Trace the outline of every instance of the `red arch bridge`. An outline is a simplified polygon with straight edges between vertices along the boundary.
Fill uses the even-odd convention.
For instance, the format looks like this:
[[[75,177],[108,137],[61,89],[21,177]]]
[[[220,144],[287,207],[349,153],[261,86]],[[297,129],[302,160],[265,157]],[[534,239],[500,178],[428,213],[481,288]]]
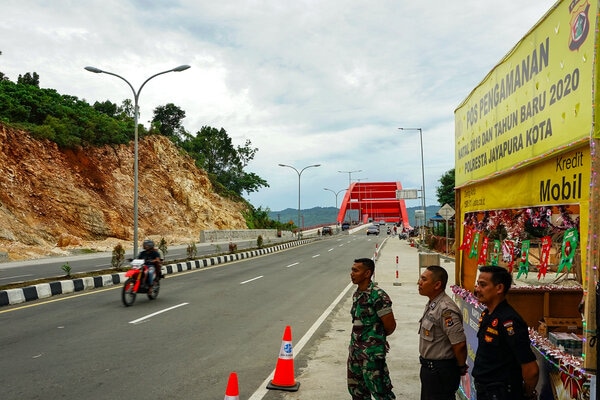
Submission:
[[[396,198],[396,190],[402,190],[401,182],[358,182],[351,184],[344,197],[341,204],[337,219],[338,222],[351,221],[358,221],[365,223],[372,221],[379,221],[383,220],[390,223],[397,223],[401,222],[407,227],[409,227],[409,220],[405,204],[405,200]]]

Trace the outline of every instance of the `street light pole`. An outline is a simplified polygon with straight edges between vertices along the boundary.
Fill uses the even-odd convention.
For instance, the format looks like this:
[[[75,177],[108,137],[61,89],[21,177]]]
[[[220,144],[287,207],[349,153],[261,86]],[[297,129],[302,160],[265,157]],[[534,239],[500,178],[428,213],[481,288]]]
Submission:
[[[359,224],[362,223],[363,216],[362,207],[362,201],[360,200],[364,200],[366,197],[366,189],[365,191],[365,195],[363,198],[362,193],[362,187],[359,183],[364,180],[368,180],[370,178],[357,178],[356,180],[359,185],[358,198],[358,208],[359,206],[358,215],[358,220]],[[368,206],[365,206],[366,213],[369,214]]]
[[[334,191],[334,190],[326,188],[323,189],[331,192],[334,193],[335,197],[335,204],[336,210],[338,207],[338,201],[337,201],[339,193],[342,193],[340,192],[344,191],[348,189],[342,189],[337,192]]]
[[[358,172],[362,172],[362,170],[356,170],[352,171],[337,171],[340,173],[348,173],[349,177],[349,182],[348,189],[350,188],[351,182],[351,174],[354,173]]]
[[[89,66],[85,67],[85,70],[95,73],[103,73],[114,76],[126,82],[133,92],[134,100],[134,183],[134,220],[133,257],[137,257],[138,251],[138,129],[139,109],[138,105],[139,95],[142,89],[146,84],[150,80],[157,76],[171,72],[180,72],[189,69],[190,65],[181,65],[175,68],[157,73],[151,76],[144,81],[137,91],[137,92],[129,81],[123,77],[117,74],[99,69],[95,67]]]
[[[350,190],[351,182],[352,182],[351,175],[352,173],[361,172],[362,172],[362,170],[344,171],[340,171],[338,170],[339,173],[348,173],[349,179],[348,190]],[[347,211],[351,211],[351,209],[346,211],[346,216],[345,214],[344,218],[349,215],[349,212]],[[350,218],[351,220],[351,216],[350,214]]]
[[[424,219],[423,224],[426,225],[427,223],[426,211],[425,192],[425,184],[424,169],[423,146],[422,132],[422,128],[397,128],[400,130],[404,130],[406,131],[411,130],[415,131],[415,130],[419,131],[420,137],[421,162],[422,178],[422,207],[424,215]]]
[[[315,164],[307,166],[303,168],[299,171],[294,167],[290,165],[282,164],[277,164],[281,167],[287,167],[292,169],[297,173],[298,177],[298,228],[300,232],[302,231],[301,226],[301,207],[300,198],[301,188],[300,184],[301,176],[304,171],[305,170],[309,168],[322,166],[320,165],[322,164]],[[300,237],[300,235],[298,235],[298,240]],[[303,228],[303,223],[302,226]]]

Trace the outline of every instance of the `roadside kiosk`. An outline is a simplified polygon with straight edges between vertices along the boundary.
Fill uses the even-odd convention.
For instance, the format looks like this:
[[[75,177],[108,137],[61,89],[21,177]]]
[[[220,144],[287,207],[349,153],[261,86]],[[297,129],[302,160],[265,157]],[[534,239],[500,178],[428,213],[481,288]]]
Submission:
[[[593,347],[596,333],[596,288],[600,258],[600,129],[597,105],[600,99],[600,71],[598,25],[599,0],[572,0],[557,2],[468,95],[455,111],[456,241],[456,285],[453,289],[463,314],[468,347],[468,363],[472,371],[477,344],[478,319],[483,308],[472,295],[479,265],[500,265],[512,271],[515,284],[509,293],[508,300],[528,323],[533,346],[540,366],[540,382],[537,389],[541,399],[590,399],[595,399],[597,347]],[[475,399],[474,383],[468,374],[461,382],[462,398]]]

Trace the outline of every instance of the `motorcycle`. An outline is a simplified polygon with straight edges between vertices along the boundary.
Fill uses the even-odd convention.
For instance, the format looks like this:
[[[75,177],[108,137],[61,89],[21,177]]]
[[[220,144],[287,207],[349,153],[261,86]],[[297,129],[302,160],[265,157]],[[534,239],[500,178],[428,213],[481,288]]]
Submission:
[[[160,288],[160,283],[158,278],[154,279],[151,286],[148,288],[147,279],[149,267],[143,259],[135,259],[131,261],[131,268],[124,275],[128,278],[125,282],[122,291],[122,301],[125,306],[131,306],[135,301],[137,293],[146,293],[149,299],[153,300],[157,298]]]

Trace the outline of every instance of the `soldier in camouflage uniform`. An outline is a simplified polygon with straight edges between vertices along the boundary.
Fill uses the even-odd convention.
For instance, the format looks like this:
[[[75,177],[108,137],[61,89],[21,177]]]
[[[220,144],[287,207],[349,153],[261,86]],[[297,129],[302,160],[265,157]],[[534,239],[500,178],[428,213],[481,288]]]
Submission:
[[[351,281],[359,286],[353,296],[353,303],[351,311],[353,323],[347,368],[347,382],[349,392],[354,400],[367,400],[373,398],[377,400],[397,399],[392,391],[392,386],[386,362],[386,354],[389,348],[386,338],[395,330],[396,324],[392,309],[392,303],[387,293],[375,285],[371,280],[374,273],[375,264],[373,260],[367,258],[355,259],[351,271]]]

